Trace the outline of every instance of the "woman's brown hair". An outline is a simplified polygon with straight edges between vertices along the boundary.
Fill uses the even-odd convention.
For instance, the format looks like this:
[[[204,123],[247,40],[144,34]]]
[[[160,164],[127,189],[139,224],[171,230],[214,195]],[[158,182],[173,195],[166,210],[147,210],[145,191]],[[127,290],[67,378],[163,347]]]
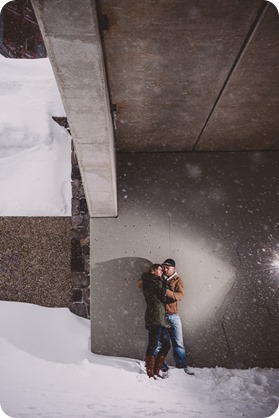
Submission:
[[[150,273],[156,272],[154,271],[160,267],[162,267],[162,265],[161,264],[153,264],[150,268]]]

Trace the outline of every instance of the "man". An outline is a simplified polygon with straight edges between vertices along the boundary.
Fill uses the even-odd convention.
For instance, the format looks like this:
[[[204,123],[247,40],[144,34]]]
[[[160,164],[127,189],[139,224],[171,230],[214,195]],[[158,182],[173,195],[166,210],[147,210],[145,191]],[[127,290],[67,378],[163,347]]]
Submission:
[[[173,351],[173,355],[175,363],[176,368],[183,368],[185,372],[190,375],[195,375],[187,368],[186,357],[187,353],[183,341],[183,337],[181,320],[178,314],[178,301],[182,300],[184,293],[184,288],[182,278],[179,277],[176,271],[176,265],[173,259],[168,258],[164,261],[162,265],[164,274],[163,276],[167,286],[166,297],[167,295],[166,310],[166,314],[171,326],[169,330],[172,343]]]

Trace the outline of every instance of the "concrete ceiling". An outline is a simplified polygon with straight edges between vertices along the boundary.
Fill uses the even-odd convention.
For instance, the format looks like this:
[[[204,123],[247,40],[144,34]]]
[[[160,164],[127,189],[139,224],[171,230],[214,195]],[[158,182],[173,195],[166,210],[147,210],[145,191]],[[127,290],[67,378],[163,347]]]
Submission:
[[[277,9],[272,3],[261,0],[147,0],[97,0],[98,10],[109,21],[108,29],[102,30],[111,100],[116,106],[116,146],[121,151],[219,151],[244,150],[267,150],[278,147],[279,131],[278,115],[279,105],[279,21]]]
[[[279,150],[279,126],[278,120],[279,98],[279,21],[277,8],[266,0],[81,0],[31,0],[45,43],[63,101],[71,131],[84,185],[90,216],[95,217],[117,216],[115,150],[139,152],[196,151],[222,151]]]

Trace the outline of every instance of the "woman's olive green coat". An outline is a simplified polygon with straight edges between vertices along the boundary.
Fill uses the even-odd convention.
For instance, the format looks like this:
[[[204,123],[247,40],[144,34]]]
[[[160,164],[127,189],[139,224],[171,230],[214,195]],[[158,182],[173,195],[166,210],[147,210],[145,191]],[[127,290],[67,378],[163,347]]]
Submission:
[[[147,306],[145,314],[145,325],[148,330],[152,326],[161,326],[165,327],[170,328],[169,320],[166,317],[166,311],[165,307],[166,297],[165,295],[166,291],[165,285],[160,277],[150,273],[143,273],[141,279],[143,282],[142,287]]]

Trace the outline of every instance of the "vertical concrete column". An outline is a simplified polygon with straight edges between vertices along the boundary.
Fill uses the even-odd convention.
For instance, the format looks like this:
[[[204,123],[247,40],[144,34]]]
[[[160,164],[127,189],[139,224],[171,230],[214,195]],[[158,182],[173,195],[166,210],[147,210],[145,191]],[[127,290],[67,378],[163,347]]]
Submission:
[[[90,217],[112,217],[117,216],[116,181],[114,135],[110,103],[107,84],[103,53],[99,30],[95,1],[87,0],[80,2],[73,0],[31,0],[42,33],[49,58],[51,62],[64,105],[78,159],[89,211]]]

